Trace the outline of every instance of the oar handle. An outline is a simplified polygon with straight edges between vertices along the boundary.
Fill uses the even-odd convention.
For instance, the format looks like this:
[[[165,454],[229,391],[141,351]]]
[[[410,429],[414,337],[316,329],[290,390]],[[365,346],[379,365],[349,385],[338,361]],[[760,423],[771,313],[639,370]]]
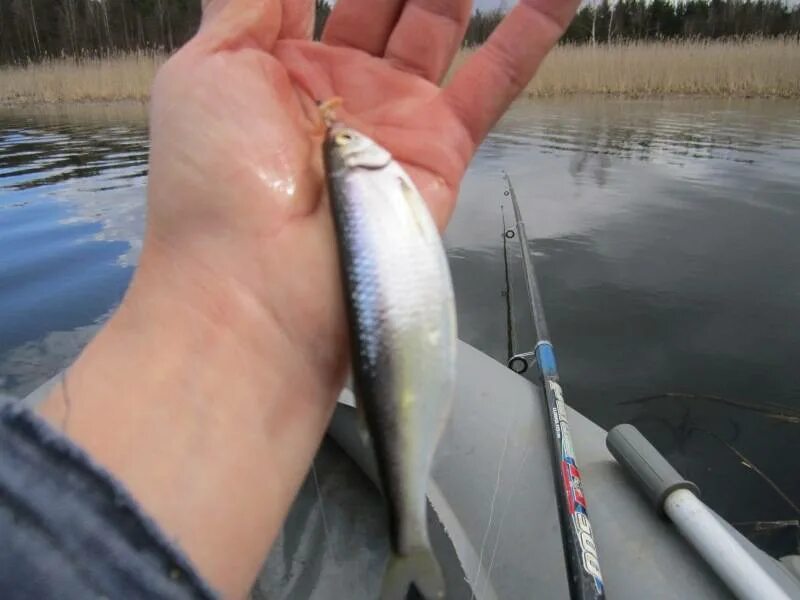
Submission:
[[[687,489],[699,497],[700,491],[697,485],[683,478],[634,426],[627,424],[622,424],[613,428],[608,434],[606,440],[607,448],[625,470],[630,474],[646,497],[651,501],[660,515],[665,516],[664,505],[666,498],[678,489]]]

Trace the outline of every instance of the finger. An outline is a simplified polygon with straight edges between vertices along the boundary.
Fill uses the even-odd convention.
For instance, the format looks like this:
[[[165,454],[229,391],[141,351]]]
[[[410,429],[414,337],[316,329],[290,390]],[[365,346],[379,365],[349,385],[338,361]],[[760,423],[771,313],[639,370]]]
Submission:
[[[202,0],[201,6],[202,14],[202,21],[206,22],[212,19],[222,10],[229,0]]]
[[[322,35],[322,41],[328,44],[355,48],[376,56],[383,56],[387,42],[403,6],[405,0],[338,0],[331,12]]]
[[[520,0],[484,44],[456,74],[444,92],[445,99],[477,146],[486,134],[520,92],[524,89],[549,51],[562,35],[575,13],[580,0]]]
[[[255,43],[264,48],[271,48],[277,39],[281,22],[281,11],[280,0],[202,0],[203,15],[198,36],[199,41],[210,46],[211,50],[235,47],[244,43]]]
[[[385,56],[396,68],[419,75],[437,84],[444,75],[459,47],[469,21],[472,4],[471,0],[408,0],[390,37],[386,49]]]
[[[282,5],[282,19],[279,37],[282,39],[310,39],[313,32],[315,0],[283,0]]]

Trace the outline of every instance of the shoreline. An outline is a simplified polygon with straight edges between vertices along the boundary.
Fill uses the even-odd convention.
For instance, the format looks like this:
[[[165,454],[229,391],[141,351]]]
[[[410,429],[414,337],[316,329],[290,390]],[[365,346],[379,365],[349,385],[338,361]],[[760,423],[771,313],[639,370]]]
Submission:
[[[111,123],[126,123],[137,126],[146,126],[148,121],[149,102],[140,100],[121,99],[110,101],[68,101],[40,103],[24,103],[8,104],[0,103],[0,119],[13,121],[28,118],[41,123],[60,123],[67,122],[84,124],[89,123],[104,125]]]
[[[536,76],[521,92],[521,96],[533,99],[582,97],[600,99],[718,98],[723,99],[800,99],[800,38],[754,38],[717,40],[668,40],[653,42],[619,42],[594,46],[562,44],[555,47],[542,64]],[[0,104],[1,108],[121,102],[147,104],[153,79],[158,69],[168,58],[166,54],[137,52],[75,61],[69,58],[51,59],[27,66],[0,66]],[[477,49],[462,49],[457,54],[445,81],[474,53]]]
[[[557,100],[577,101],[584,100],[615,101],[672,101],[713,100],[782,102],[800,99],[800,92],[793,94],[752,94],[748,93],[734,94],[670,92],[663,93],[626,93],[595,91],[568,92],[545,94],[524,91],[514,102],[552,101]],[[150,102],[149,98],[121,98],[109,99],[100,97],[96,98],[56,100],[14,100],[0,99],[0,112],[15,109],[37,111],[46,111],[60,109],[71,109],[76,110],[94,108],[107,108],[141,110],[147,110]]]
[[[76,100],[52,100],[48,101],[36,100],[31,101],[27,100],[22,100],[18,101],[12,100],[0,99],[0,110],[17,108],[26,109],[45,109],[59,107],[112,107],[143,107],[145,108],[149,106],[149,98],[142,99],[136,98],[119,98],[115,99],[93,98]]]

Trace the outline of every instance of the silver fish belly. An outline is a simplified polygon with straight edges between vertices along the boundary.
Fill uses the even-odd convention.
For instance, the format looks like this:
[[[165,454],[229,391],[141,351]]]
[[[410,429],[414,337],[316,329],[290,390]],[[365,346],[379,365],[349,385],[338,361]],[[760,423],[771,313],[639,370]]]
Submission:
[[[384,581],[382,598],[404,598],[410,582],[427,598],[441,598],[444,593],[441,573],[431,550],[427,531],[426,492],[435,449],[447,419],[454,396],[456,333],[455,309],[451,278],[440,235],[422,198],[406,173],[384,148],[354,130],[334,126],[327,135],[324,150],[329,193],[335,226],[349,322],[355,393],[360,410],[364,413],[389,510],[393,556]]]

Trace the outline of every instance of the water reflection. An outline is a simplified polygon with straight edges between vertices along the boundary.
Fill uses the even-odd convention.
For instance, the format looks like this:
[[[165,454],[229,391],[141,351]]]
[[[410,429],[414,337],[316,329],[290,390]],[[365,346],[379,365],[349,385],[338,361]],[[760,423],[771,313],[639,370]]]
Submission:
[[[0,390],[7,390],[17,398],[23,397],[33,391],[47,379],[59,373],[69,365],[97,332],[104,321],[110,316],[110,311],[98,318],[90,325],[76,327],[67,331],[52,331],[45,334],[43,338],[26,342],[4,353],[2,363],[2,375],[0,375]]]
[[[147,157],[146,124],[142,110],[112,109],[105,117],[102,108],[88,119],[83,108],[62,113],[24,114],[0,111],[0,258],[0,389],[18,396],[26,393],[70,363],[120,298],[127,285],[140,248],[144,222],[143,206]]]
[[[776,554],[795,549],[797,527],[762,524],[798,520],[800,481],[792,475],[798,471],[800,385],[795,368],[800,340],[800,213],[800,108],[791,102],[694,100],[616,101],[593,100],[523,103],[514,107],[481,148],[465,179],[457,211],[445,235],[456,289],[460,337],[501,361],[507,358],[509,337],[500,209],[503,169],[513,177],[543,284],[543,294],[569,400],[577,408],[606,428],[623,421],[635,422],[686,475],[700,482],[707,502]],[[69,363],[120,300],[137,259],[143,229],[147,150],[144,107],[122,106],[51,108],[46,114],[0,111],[0,393],[22,395]],[[533,338],[516,251],[511,249],[512,332],[522,344]]]
[[[517,105],[482,149],[469,174],[448,239],[452,246],[481,247],[481,257],[494,256],[477,264],[474,277],[456,275],[457,295],[468,307],[459,306],[462,332],[479,319],[472,296],[489,297],[488,286],[503,287],[492,275],[501,269],[502,257],[498,204],[502,190],[499,170],[507,169],[515,182],[538,265],[551,332],[558,349],[562,376],[570,403],[606,428],[623,421],[634,422],[686,475],[701,484],[706,501],[776,554],[796,551],[798,526],[766,527],[752,524],[765,521],[797,523],[800,483],[794,475],[799,467],[800,424],[791,411],[788,418],[775,418],[772,403],[800,410],[800,383],[794,366],[800,345],[800,236],[800,108],[787,103],[655,102],[576,102]],[[519,292],[514,303],[518,338],[533,340],[530,323],[526,321],[522,283],[511,283]],[[501,360],[506,357],[501,316],[490,317],[495,339],[477,344]],[[733,402],[708,402],[707,396],[722,397]]]

